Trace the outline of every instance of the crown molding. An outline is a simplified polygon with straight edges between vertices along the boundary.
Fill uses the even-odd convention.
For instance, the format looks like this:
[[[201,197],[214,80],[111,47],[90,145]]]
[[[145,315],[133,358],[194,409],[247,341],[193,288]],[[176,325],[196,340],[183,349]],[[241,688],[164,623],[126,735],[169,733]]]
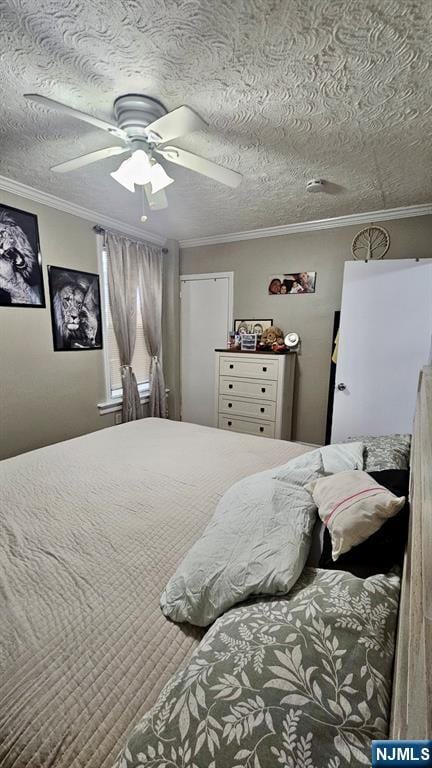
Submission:
[[[370,212],[353,214],[318,220],[308,221],[227,234],[213,235],[183,240],[178,241],[180,248],[185,248],[233,242],[270,237],[349,226],[352,225],[406,218],[432,214],[432,203],[423,204]]]
[[[432,215],[432,203],[423,204],[347,215],[330,218],[296,223],[245,231],[180,240],[179,244],[180,248],[194,247],[270,237],[349,226],[359,224],[368,224],[372,222],[385,221],[427,215]],[[125,233],[161,246],[166,244],[166,238],[156,233],[141,227],[135,227],[122,221],[107,216],[96,211],[85,208],[45,192],[0,175],[0,190],[2,190],[45,205],[111,229],[116,229]]]
[[[95,211],[87,209],[32,187],[13,180],[6,177],[0,176],[0,190],[2,190],[42,204],[100,225],[109,229],[118,230],[124,233],[147,241],[157,245],[165,245],[166,238],[158,234],[140,227],[135,227],[116,219],[107,216]]]

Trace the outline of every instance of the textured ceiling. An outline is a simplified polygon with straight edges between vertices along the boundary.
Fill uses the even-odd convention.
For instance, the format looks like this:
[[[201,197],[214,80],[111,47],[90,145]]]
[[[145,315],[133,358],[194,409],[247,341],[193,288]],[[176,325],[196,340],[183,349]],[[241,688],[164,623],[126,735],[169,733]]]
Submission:
[[[364,211],[429,202],[432,198],[432,146],[430,135],[432,116],[432,0],[132,0],[0,0],[0,147],[0,174],[137,226],[140,214],[140,198],[121,188],[108,174],[120,164],[117,157],[59,177],[48,170],[50,165],[110,144],[104,132],[24,101],[23,92],[37,92],[102,117],[112,118],[112,101],[120,94],[137,91],[159,98],[170,111],[185,102],[199,112],[209,124],[207,131],[187,135],[177,144],[240,171],[245,179],[236,191],[170,164],[175,183],[168,190],[169,210],[152,213],[147,227],[166,236],[183,238],[231,232]],[[327,194],[307,195],[304,182],[315,175],[330,181]]]

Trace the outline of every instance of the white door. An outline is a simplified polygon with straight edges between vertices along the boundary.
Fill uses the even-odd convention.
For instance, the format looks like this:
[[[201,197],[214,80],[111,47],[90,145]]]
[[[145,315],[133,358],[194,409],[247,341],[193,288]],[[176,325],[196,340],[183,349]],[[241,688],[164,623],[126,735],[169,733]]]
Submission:
[[[209,275],[190,275],[181,277],[181,419],[185,421],[215,427],[215,348],[226,348],[228,335],[232,327],[232,295],[233,277],[232,273],[216,273]]]
[[[345,266],[341,310],[341,318],[332,427],[332,442],[338,442],[350,436],[363,435],[380,435],[411,432],[416,398],[419,370],[429,362],[431,350],[432,318],[432,265],[430,261],[418,261],[405,259],[379,262],[346,262]]]

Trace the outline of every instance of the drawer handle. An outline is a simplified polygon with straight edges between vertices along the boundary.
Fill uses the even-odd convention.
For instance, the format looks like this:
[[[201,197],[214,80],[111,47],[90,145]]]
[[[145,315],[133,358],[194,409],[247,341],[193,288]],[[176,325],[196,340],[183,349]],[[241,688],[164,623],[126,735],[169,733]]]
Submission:
[[[261,407],[260,410],[261,413],[264,413],[265,412],[265,408],[263,407]]]
[[[266,388],[264,387],[262,387],[261,390],[262,393],[265,393],[266,392]]]
[[[228,422],[228,426],[232,426],[232,421],[228,421],[227,424]]]
[[[232,403],[228,403],[228,407],[231,408],[232,408]]]
[[[233,385],[231,384],[229,384],[229,389],[232,389],[233,387]]]
[[[260,428],[260,432],[264,432],[264,428],[262,425]]]
[[[267,371],[267,367],[265,366],[263,366],[263,372],[266,372]]]
[[[233,363],[232,365],[231,363],[229,366],[230,369],[233,369],[234,367]]]

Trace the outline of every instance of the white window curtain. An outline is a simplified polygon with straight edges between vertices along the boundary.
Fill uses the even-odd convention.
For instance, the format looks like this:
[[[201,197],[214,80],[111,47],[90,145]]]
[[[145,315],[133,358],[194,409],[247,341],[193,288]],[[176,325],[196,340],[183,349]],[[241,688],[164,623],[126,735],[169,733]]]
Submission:
[[[108,279],[108,259],[106,245],[104,240],[101,256],[103,299],[105,304],[104,333],[105,361],[108,382],[107,395],[110,399],[122,396],[122,389],[120,357],[110,309]],[[143,388],[148,390],[150,373],[150,358],[142,329],[142,318],[139,303],[138,290],[137,293],[137,325],[135,349],[132,361],[132,367],[134,371],[140,393]],[[165,306],[165,296],[162,301]]]
[[[166,417],[165,384],[161,361],[162,345],[162,254],[160,250],[145,243],[138,246],[139,257],[138,262],[138,285],[143,328],[149,354],[151,358],[150,371],[150,388],[149,411],[150,416]]]
[[[142,409],[135,374],[132,368],[132,360],[136,343],[137,295],[137,282],[138,276],[136,250],[133,243],[119,235],[112,233],[106,233],[106,244],[108,260],[108,280],[110,308],[114,331],[119,352],[123,395],[122,418],[123,422],[133,421],[142,417]]]
[[[143,417],[135,374],[132,368],[132,361],[136,342],[137,324],[137,289],[139,294],[142,317],[142,329],[138,328],[144,335],[148,351],[151,358],[150,373],[150,395],[149,412],[151,416],[166,417],[165,386],[161,361],[162,347],[162,329],[161,325],[162,303],[162,251],[144,242],[135,242],[116,233],[106,232],[106,244],[108,260],[108,278],[110,307],[114,330],[120,355],[123,396],[123,421],[131,421]]]

